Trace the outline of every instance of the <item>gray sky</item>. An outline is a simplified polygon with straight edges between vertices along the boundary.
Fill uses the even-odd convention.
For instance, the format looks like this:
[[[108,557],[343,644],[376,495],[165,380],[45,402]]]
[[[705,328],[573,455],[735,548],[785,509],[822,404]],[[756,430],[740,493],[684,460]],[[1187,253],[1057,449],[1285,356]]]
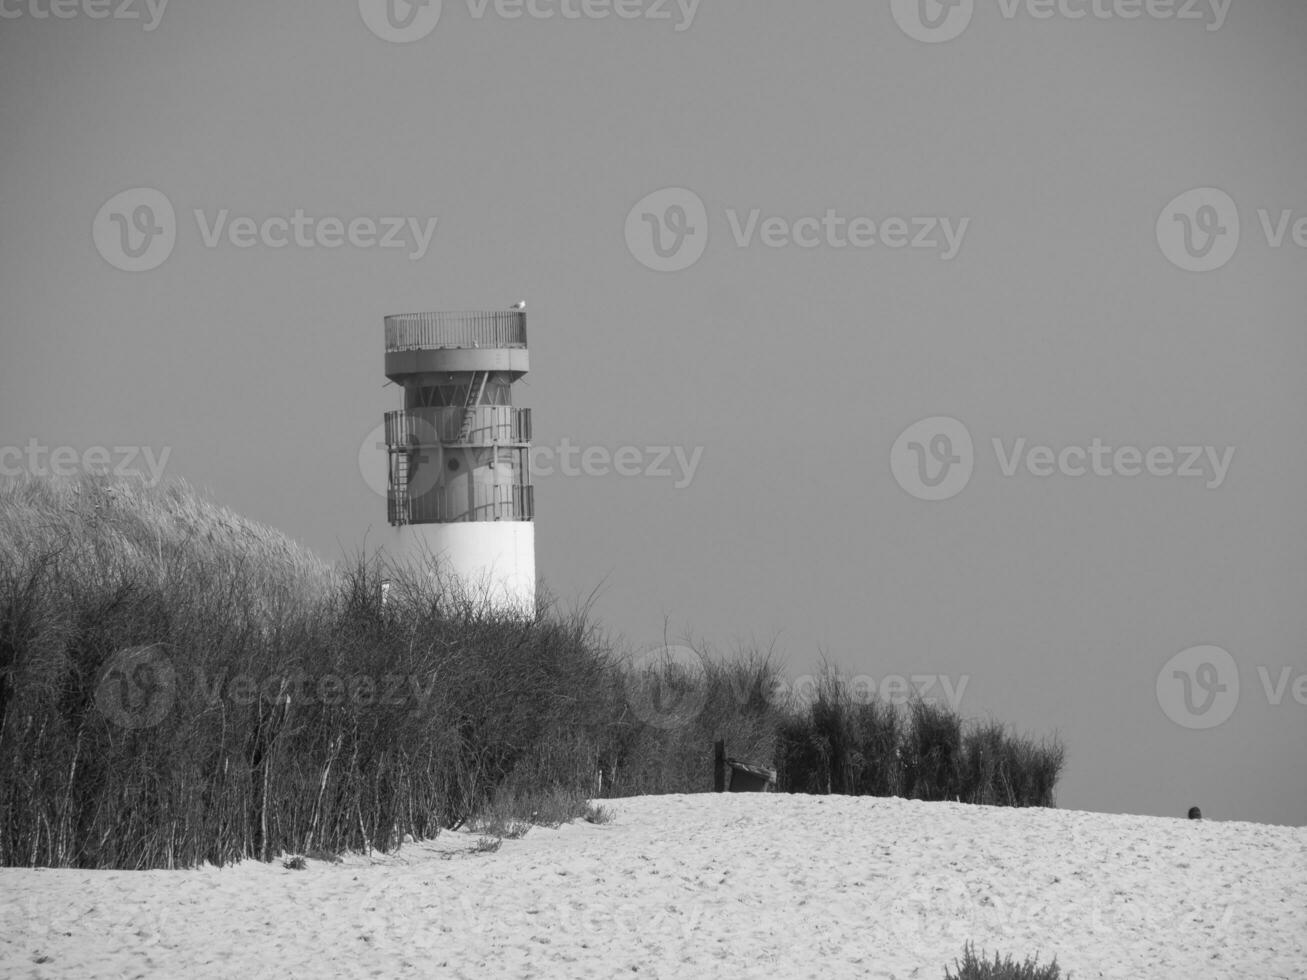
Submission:
[[[604,582],[597,615],[636,648],[689,632],[720,647],[773,637],[796,678],[826,656],[855,675],[939,675],[963,690],[959,710],[1038,732],[1059,729],[1071,752],[1059,802],[1069,808],[1179,815],[1196,803],[1211,817],[1306,824],[1307,646],[1306,385],[1307,182],[1307,8],[1300,0],[988,2],[905,2],[622,1],[631,18],[593,16],[613,6],[540,0],[531,9],[458,0],[416,11],[403,43],[387,42],[383,0],[313,1],[133,4],[102,20],[94,0],[70,0],[67,19],[44,17],[50,0],[0,0],[0,445],[7,468],[34,468],[26,447],[106,448],[123,468],[148,469],[112,447],[170,451],[164,469],[336,559],[385,527],[381,453],[361,472],[358,453],[400,397],[381,375],[384,313],[529,305],[533,370],[517,394],[556,473],[536,478],[538,571],[568,604]],[[563,439],[578,447],[628,448],[621,477],[594,451],[587,476],[561,473]],[[651,220],[682,270],[657,272]],[[175,209],[175,236],[153,198],[119,193],[153,189]],[[395,247],[380,247],[390,217],[405,219]]]

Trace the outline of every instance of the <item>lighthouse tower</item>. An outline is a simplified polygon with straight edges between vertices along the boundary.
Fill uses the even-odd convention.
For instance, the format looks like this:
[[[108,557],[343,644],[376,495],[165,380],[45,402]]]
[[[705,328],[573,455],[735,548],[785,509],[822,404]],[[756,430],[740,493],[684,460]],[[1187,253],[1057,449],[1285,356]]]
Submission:
[[[388,513],[397,556],[411,562],[433,562],[469,595],[499,608],[529,615],[535,610],[534,505],[530,473],[531,411],[512,405],[512,385],[529,371],[524,303],[509,311],[424,313],[385,317],[385,375],[403,389],[403,409],[385,415],[385,437],[389,468]]]

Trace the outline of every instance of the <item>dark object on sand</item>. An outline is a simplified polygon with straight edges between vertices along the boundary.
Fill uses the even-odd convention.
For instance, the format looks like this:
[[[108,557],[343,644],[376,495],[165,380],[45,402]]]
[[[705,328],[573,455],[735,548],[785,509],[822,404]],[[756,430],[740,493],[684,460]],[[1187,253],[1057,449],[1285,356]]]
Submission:
[[[1195,820],[1201,819],[1201,811],[1199,807],[1193,805],[1188,812],[1188,819]]]
[[[729,758],[727,762],[730,769],[729,792],[772,792],[776,781],[776,774],[774,770],[768,768],[742,763]]]
[[[771,792],[775,790],[777,775],[776,770],[762,766],[747,764],[726,756],[724,740],[718,739],[714,744],[714,792]]]

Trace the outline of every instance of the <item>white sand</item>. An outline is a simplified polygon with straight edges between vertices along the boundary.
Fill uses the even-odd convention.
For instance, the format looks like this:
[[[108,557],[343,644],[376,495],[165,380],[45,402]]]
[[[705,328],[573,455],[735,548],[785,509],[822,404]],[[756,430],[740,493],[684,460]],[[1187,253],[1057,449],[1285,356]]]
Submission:
[[[1036,952],[1080,978],[1307,978],[1307,829],[1050,810],[1015,810],[868,798],[711,794],[608,801],[612,823],[534,830],[490,855],[469,855],[474,836],[452,832],[389,856],[350,856],[341,865],[310,861],[306,872],[250,862],[233,868],[146,873],[0,869],[0,977],[223,977],[282,976],[596,977],[941,978],[967,940],[1023,958]]]

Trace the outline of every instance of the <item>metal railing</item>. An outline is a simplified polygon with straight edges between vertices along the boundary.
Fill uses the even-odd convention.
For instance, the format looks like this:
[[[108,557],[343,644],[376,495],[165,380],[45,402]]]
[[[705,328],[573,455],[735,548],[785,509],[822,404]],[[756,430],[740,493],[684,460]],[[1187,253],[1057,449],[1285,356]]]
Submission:
[[[484,311],[424,313],[390,316],[385,318],[386,352],[428,349],[457,348],[523,348],[527,346],[525,311]]]
[[[409,495],[407,487],[392,487],[388,493],[388,517],[391,525],[491,521],[532,521],[534,517],[534,488],[531,484],[494,487],[474,487],[470,498],[466,488],[459,488],[457,492],[452,488],[436,487],[418,496]]]
[[[421,408],[390,412],[385,415],[385,436],[387,445],[395,450],[438,445],[500,445],[527,446],[532,440],[532,418],[530,409],[509,406],[479,405],[469,409],[458,407]],[[469,414],[473,417],[467,435],[462,438],[464,424]]]

